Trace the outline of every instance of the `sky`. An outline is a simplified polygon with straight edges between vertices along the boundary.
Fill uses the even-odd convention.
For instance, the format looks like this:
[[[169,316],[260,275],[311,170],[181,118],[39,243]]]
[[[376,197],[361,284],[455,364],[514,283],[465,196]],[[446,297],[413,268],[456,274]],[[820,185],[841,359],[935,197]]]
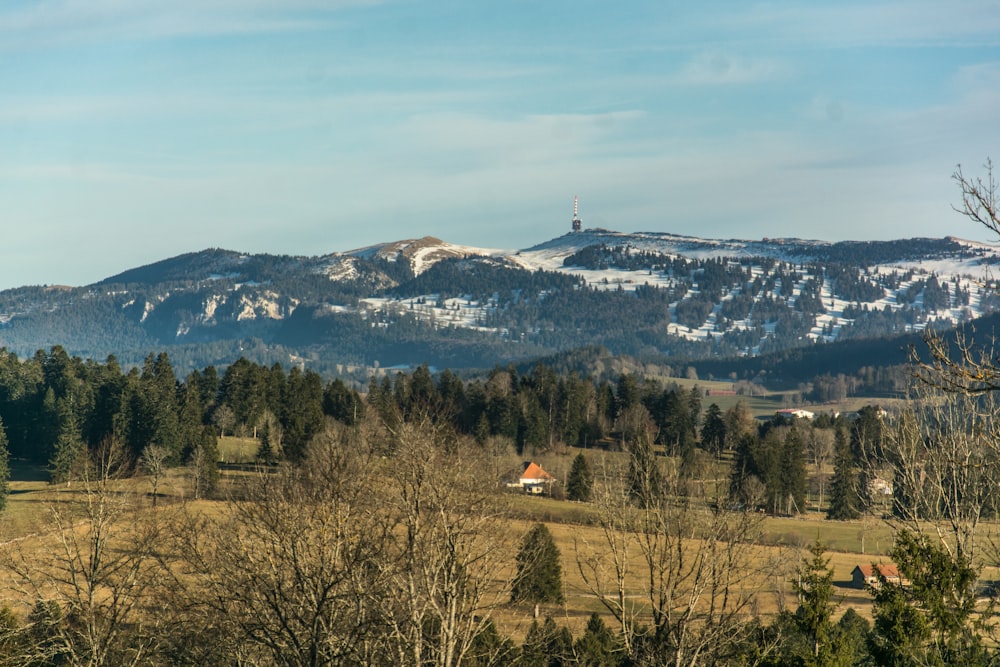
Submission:
[[[951,209],[960,199],[953,171],[982,176],[987,158],[1000,159],[1000,0],[796,0],[711,2],[546,0],[2,0],[0,9],[0,288],[38,284],[85,285],[132,267],[211,247],[254,253],[318,255],[423,235],[485,248],[525,248],[568,232],[576,195],[584,226],[725,238],[798,237],[833,241],[947,236],[995,241]]]

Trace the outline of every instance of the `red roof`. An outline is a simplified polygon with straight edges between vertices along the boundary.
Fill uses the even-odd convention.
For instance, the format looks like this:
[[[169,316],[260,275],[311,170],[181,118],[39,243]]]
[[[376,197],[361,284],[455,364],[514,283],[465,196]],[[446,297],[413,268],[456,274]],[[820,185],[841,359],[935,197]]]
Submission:
[[[889,563],[879,563],[877,566],[879,571],[884,578],[889,579],[895,578],[897,579],[901,578],[901,576],[896,565]],[[872,564],[862,564],[857,566],[865,578],[869,578],[874,576],[874,569]]]
[[[526,466],[524,471],[521,476],[521,479],[539,479],[554,480],[555,478],[541,468],[540,466],[533,462],[529,462]]]

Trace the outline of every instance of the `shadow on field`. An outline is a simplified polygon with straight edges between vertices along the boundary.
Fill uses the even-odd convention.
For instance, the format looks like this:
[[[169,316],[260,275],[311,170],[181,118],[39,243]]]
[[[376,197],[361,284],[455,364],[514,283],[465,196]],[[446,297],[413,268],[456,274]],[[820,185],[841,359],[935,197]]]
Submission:
[[[10,463],[11,477],[11,481],[26,482],[48,482],[50,478],[50,474],[46,466],[26,462],[22,460],[12,460]]]

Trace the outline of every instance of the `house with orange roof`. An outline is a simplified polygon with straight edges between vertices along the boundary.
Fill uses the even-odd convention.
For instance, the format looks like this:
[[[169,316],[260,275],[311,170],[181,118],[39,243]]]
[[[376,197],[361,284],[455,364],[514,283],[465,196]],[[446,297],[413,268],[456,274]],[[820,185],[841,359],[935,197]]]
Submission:
[[[542,494],[547,492],[556,479],[539,466],[536,462],[531,461],[525,463],[523,471],[518,480],[518,484],[526,493],[535,494]]]

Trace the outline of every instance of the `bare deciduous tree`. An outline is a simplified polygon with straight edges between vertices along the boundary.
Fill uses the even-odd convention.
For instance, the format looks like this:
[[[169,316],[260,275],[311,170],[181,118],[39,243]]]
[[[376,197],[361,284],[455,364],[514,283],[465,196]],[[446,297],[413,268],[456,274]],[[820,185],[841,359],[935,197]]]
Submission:
[[[894,498],[893,507],[894,520],[918,535],[930,530],[952,555],[969,559],[976,558],[977,542],[988,539],[983,515],[996,512],[1000,504],[1000,427],[995,418],[999,407],[997,394],[971,395],[960,393],[942,393],[924,385],[903,411],[891,419],[885,431],[883,450],[876,459],[885,461],[892,476]]]
[[[220,437],[224,437],[227,432],[231,432],[235,424],[236,420],[235,413],[229,405],[225,404],[220,404],[215,409],[212,416],[213,423],[219,428]]]
[[[808,448],[815,467],[819,493],[818,508],[823,507],[826,476],[825,467],[832,454],[835,436],[834,432],[828,429],[809,428],[808,433]]]
[[[384,564],[384,572],[395,595],[382,601],[384,621],[389,628],[387,660],[401,665],[453,667],[461,664],[477,637],[491,625],[494,612],[509,596],[516,547],[503,528],[496,480],[490,478],[488,460],[470,440],[455,444],[453,434],[440,432],[441,427],[424,418],[394,426],[390,436],[393,454],[380,469],[383,493],[389,513],[392,560]]]
[[[923,359],[915,349],[911,350],[911,356],[915,364],[918,378],[924,382],[949,392],[976,395],[1000,391],[1000,366],[997,361],[995,342],[988,344],[976,343],[961,333],[956,334],[954,350],[942,336],[930,329],[923,336],[928,348],[929,360]],[[966,218],[1000,236],[1000,184],[994,179],[992,160],[987,160],[984,166],[986,177],[967,177],[959,165],[952,176],[961,191],[961,205],[953,208]]]
[[[301,467],[283,466],[277,473],[262,472],[250,480],[242,498],[231,500],[222,516],[191,515],[178,533],[177,549],[184,565],[180,600],[194,625],[214,626],[216,636],[230,639],[217,647],[228,660],[235,660],[238,652],[245,663],[302,666],[369,662],[366,643],[372,628],[374,608],[369,601],[380,592],[379,582],[371,578],[385,542],[370,494],[366,451],[353,432],[342,428],[327,431],[313,442]]]
[[[755,512],[729,511],[723,497],[710,504],[692,502],[671,492],[681,487],[676,468],[663,467],[658,475],[643,475],[646,480],[662,479],[663,488],[647,490],[647,502],[636,503],[624,469],[605,462],[599,469],[595,498],[604,540],[596,544],[577,543],[577,565],[586,585],[617,621],[629,657],[638,664],[698,665],[723,660],[750,632],[756,597],[768,583],[769,561],[756,544],[763,521]],[[644,464],[658,466],[655,459]]]
[[[211,635],[218,652],[188,657],[200,663],[242,660],[246,664],[309,666],[343,663],[458,666],[469,653],[479,635],[489,630],[494,609],[506,601],[513,572],[513,541],[501,527],[496,484],[490,483],[488,459],[471,441],[457,444],[453,435],[440,433],[432,422],[398,422],[391,432],[366,422],[352,428],[333,423],[309,445],[305,461],[254,476],[240,498],[231,500],[220,515],[193,515],[180,530],[176,549],[184,566],[177,580],[178,598],[188,620],[183,632]]]
[[[139,462],[142,469],[149,478],[151,488],[152,504],[156,507],[159,490],[159,485],[166,473],[166,462],[169,456],[169,451],[164,447],[154,444],[149,444],[143,450]]]
[[[2,558],[14,577],[13,586],[20,599],[33,602],[40,612],[30,615],[25,632],[36,639],[21,646],[27,653],[16,658],[24,664],[56,659],[58,664],[102,666],[147,664],[161,636],[156,615],[147,613],[159,591],[164,571],[157,556],[165,538],[163,524],[139,509],[138,497],[123,480],[132,475],[132,466],[121,443],[116,440],[105,441],[81,470],[80,486],[69,501],[50,504],[48,532],[35,538],[8,544]]]

